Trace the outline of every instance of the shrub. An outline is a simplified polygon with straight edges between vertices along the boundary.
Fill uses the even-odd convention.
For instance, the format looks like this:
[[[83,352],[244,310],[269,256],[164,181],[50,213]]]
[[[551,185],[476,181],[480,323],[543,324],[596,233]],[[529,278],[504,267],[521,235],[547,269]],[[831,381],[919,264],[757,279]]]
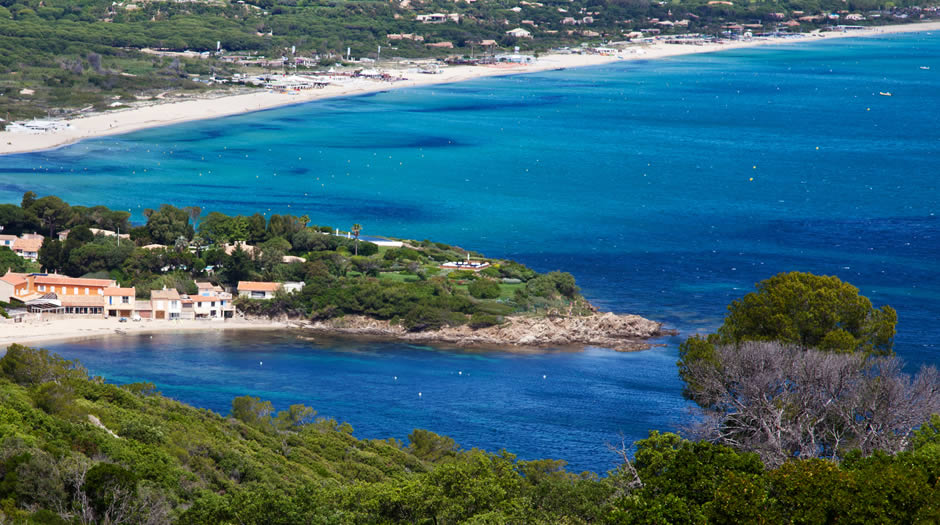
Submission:
[[[478,279],[471,282],[468,287],[470,295],[478,299],[497,299],[500,295],[500,284],[490,279]]]
[[[471,316],[469,324],[470,328],[477,329],[484,328],[501,324],[502,320],[501,318],[493,315],[482,313],[476,313]]]

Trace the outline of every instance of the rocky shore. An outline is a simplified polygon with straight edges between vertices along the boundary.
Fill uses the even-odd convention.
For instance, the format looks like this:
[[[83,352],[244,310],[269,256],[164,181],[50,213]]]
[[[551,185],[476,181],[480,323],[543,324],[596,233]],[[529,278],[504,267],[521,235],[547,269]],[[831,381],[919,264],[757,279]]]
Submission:
[[[399,326],[386,321],[360,316],[350,316],[322,321],[311,322],[303,326],[304,331],[333,335],[365,336],[421,343],[440,343],[471,347],[502,347],[533,348],[575,346],[597,346],[626,352],[651,349],[648,339],[678,333],[674,330],[663,329],[662,324],[636,315],[618,315],[611,313],[596,313],[588,316],[540,317],[514,316],[506,317],[503,324],[485,328],[473,329],[467,326],[447,327],[437,330],[410,332]]]

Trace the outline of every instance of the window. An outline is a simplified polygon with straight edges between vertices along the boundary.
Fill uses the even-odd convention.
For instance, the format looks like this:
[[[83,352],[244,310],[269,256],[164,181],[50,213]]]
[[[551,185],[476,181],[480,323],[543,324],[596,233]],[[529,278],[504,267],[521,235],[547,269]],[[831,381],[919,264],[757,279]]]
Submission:
[[[40,285],[37,287],[40,292],[45,292],[46,290],[46,289],[45,285]]]
[[[130,297],[128,296],[123,296],[122,299],[122,303],[125,304],[129,304],[130,302]]]
[[[216,306],[215,301],[211,301],[210,305],[211,307],[215,307]]]
[[[89,295],[89,288],[87,287],[84,288],[84,293],[86,296]]]
[[[55,287],[53,284],[51,287],[51,292],[54,293],[55,293]]]

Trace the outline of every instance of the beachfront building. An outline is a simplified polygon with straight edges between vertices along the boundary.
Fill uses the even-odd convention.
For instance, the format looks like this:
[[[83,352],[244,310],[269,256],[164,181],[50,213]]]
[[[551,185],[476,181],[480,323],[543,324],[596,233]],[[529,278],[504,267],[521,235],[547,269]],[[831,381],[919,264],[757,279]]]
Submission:
[[[0,279],[0,302],[10,303],[13,298],[20,295],[25,295],[28,290],[28,281],[25,274],[7,271]]]
[[[233,317],[235,309],[230,298],[206,296],[191,296],[190,299],[193,305],[194,315],[196,319],[223,319]]]
[[[4,247],[8,248],[12,250],[13,244],[17,238],[16,236],[12,235],[0,235],[0,247]]]
[[[240,281],[237,286],[237,290],[239,297],[268,300],[273,299],[277,290],[281,288],[281,284],[276,282],[266,282],[244,281]]]
[[[161,290],[152,290],[151,293],[150,303],[153,319],[176,320],[182,318],[182,299],[179,293],[176,289],[167,289],[165,288]]]
[[[25,274],[7,272],[0,280],[0,300],[13,303],[21,303],[31,312],[53,314],[84,315],[103,315],[105,305],[104,290],[111,287],[116,287],[116,281],[107,279],[92,279],[76,278],[54,274],[43,274],[39,273]]]
[[[133,287],[128,288],[114,287],[104,288],[104,313],[105,317],[132,317],[137,313],[136,304],[136,289]]]

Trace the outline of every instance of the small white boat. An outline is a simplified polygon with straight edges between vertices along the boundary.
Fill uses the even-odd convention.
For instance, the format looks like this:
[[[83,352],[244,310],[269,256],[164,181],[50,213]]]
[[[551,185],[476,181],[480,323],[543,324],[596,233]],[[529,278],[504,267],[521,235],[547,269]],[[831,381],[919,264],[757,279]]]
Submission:
[[[892,95],[892,93],[888,92],[879,92],[879,95],[889,97],[893,96]]]
[[[920,66],[920,69],[923,70],[930,70],[930,67],[928,66]]]

